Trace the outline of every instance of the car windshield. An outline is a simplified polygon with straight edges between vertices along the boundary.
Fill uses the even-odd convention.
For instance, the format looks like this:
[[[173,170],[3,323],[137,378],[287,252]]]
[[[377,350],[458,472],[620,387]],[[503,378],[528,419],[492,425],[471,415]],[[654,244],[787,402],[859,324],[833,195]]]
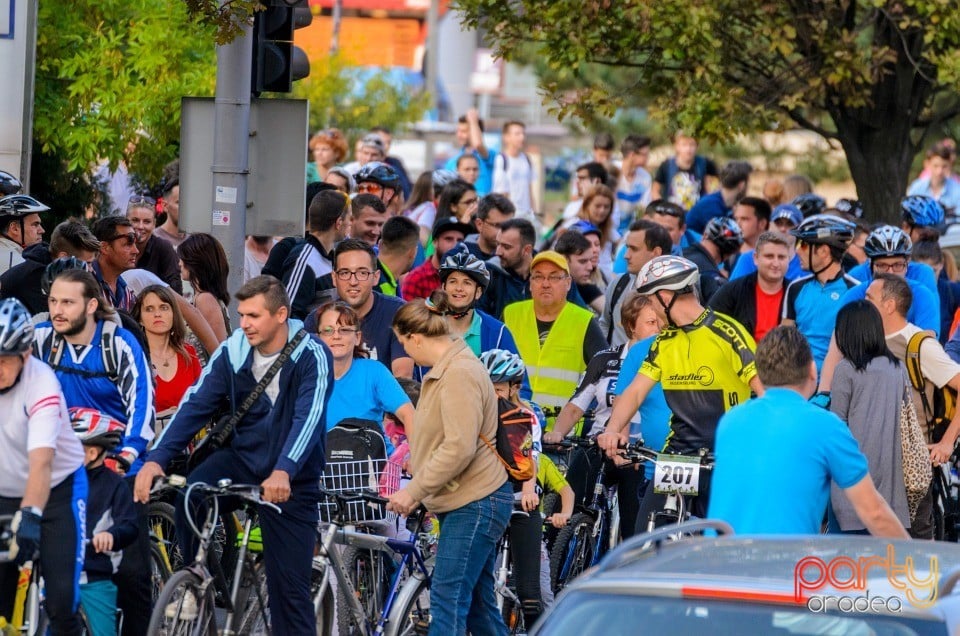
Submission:
[[[814,613],[802,608],[785,608],[781,606],[655,597],[645,597],[581,592],[568,595],[551,613],[537,632],[538,636],[582,636],[586,634],[601,634],[605,636],[655,634],[710,636],[775,634],[780,635],[854,636],[946,636],[946,625],[937,621],[895,616],[833,613]]]

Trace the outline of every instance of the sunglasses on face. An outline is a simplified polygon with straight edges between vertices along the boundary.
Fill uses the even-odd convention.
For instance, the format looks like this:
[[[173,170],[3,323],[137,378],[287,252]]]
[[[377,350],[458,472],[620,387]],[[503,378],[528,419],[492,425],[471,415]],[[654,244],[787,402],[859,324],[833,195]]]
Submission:
[[[133,245],[136,241],[137,234],[131,231],[131,232],[123,234],[119,234],[112,237],[107,241],[111,242],[119,240],[124,240],[124,245]]]

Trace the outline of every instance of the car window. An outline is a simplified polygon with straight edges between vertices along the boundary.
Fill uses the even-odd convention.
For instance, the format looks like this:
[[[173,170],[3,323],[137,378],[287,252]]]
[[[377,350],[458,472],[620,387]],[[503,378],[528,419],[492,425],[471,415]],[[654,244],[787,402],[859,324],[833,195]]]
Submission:
[[[565,596],[551,612],[537,632],[537,636],[582,636],[586,634],[602,634],[606,636],[649,634],[677,636],[722,636],[771,634],[809,636],[947,636],[947,628],[942,622],[897,616],[810,612],[804,608],[787,608],[777,605],[749,604],[741,600],[734,603],[698,600],[575,592]]]

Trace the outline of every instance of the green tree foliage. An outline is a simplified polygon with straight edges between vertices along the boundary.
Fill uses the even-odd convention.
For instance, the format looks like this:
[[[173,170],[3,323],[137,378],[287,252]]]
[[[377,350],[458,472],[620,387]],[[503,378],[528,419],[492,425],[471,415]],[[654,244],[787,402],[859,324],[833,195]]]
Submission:
[[[649,101],[651,113],[669,125],[708,139],[725,140],[735,135],[796,125],[813,131],[843,146],[860,196],[871,217],[892,219],[906,186],[911,163],[927,133],[938,133],[960,110],[960,13],[952,0],[656,0],[456,0],[468,26],[482,30],[499,55],[509,59],[532,54],[550,69],[541,84],[560,116],[609,117],[618,109]],[[611,79],[610,68],[621,71]]]
[[[353,138],[367,131],[371,126],[378,125],[396,130],[421,118],[431,103],[427,91],[412,91],[400,85],[385,72],[352,66],[339,55],[333,55],[323,59],[312,59],[311,64],[311,73],[309,77],[294,84],[293,96],[310,101],[309,130],[315,131],[330,127],[337,127]]]
[[[105,159],[115,166],[123,158],[146,183],[158,180],[163,165],[176,156],[180,131],[180,98],[185,95],[212,95],[215,83],[214,26],[199,24],[189,17],[184,3],[177,0],[45,0],[39,4],[34,124],[35,149],[72,175],[64,179],[71,182]]]

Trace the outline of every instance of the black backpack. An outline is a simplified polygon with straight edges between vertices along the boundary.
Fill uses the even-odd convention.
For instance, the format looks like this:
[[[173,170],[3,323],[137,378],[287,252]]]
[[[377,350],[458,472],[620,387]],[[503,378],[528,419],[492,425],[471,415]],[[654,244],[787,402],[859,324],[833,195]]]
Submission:
[[[387,445],[381,425],[375,421],[356,418],[346,418],[337,423],[326,435],[326,464],[322,479],[324,488],[331,491],[342,492],[368,491],[372,494],[379,494],[379,478],[385,467],[387,458]],[[384,511],[378,506],[370,506],[361,502],[348,504],[349,512],[348,521],[368,521],[382,519]],[[331,502],[321,505],[321,517],[325,522],[334,513],[334,507]]]

